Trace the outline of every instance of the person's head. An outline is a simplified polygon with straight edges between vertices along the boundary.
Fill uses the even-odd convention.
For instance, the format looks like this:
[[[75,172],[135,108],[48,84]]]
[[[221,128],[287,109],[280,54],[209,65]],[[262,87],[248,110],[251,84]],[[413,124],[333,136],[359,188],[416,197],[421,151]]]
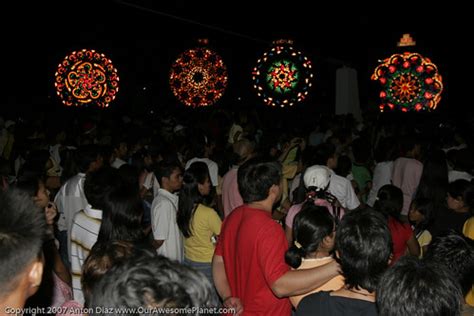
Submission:
[[[421,146],[420,142],[417,137],[418,136],[411,135],[407,136],[404,136],[400,141],[400,149],[403,156],[412,158],[419,159],[421,155]]]
[[[326,166],[331,169],[333,169],[337,168],[338,160],[338,158],[336,152],[336,148],[333,144],[329,143],[324,143],[319,145],[315,148],[314,159],[314,164]]]
[[[0,304],[13,300],[19,302],[21,308],[27,298],[36,292],[41,282],[43,269],[42,249],[43,239],[46,227],[45,217],[44,213],[35,206],[30,195],[17,189],[9,189],[8,191],[0,193],[0,296]]]
[[[134,247],[132,243],[125,241],[98,242],[92,247],[92,248],[82,267],[81,283],[86,305],[90,301],[93,288],[106,273],[113,267],[123,263],[135,256],[154,257],[156,253],[135,247]]]
[[[142,240],[143,236],[143,232],[141,224],[143,213],[143,209],[139,194],[134,185],[127,183],[123,183],[113,188],[103,197],[102,220],[98,237],[98,241],[105,242],[117,240],[121,240],[134,242]]]
[[[460,315],[461,303],[461,292],[457,283],[446,268],[439,264],[433,262],[429,262],[410,256],[404,256],[397,263],[386,272],[381,279],[377,291],[377,303],[379,315],[390,316],[411,315],[424,316]]]
[[[95,209],[103,210],[105,206],[104,200],[107,194],[115,188],[117,187],[118,183],[120,183],[120,178],[116,169],[109,167],[105,167],[90,173],[86,177],[84,184],[84,193],[87,200],[90,205]]]
[[[150,309],[167,308],[173,309],[180,308],[204,307],[217,306],[213,293],[212,285],[203,274],[189,267],[163,257],[145,258],[133,259],[111,269],[99,282],[94,288],[88,307],[94,311],[91,315],[98,315],[96,307],[131,308],[146,308]],[[197,310],[185,315],[199,315]]]
[[[20,190],[26,193],[31,197],[32,197],[35,204],[37,206],[40,208],[45,208],[50,201],[50,193],[41,177],[37,175],[31,175],[29,176],[25,176],[19,177],[16,183],[15,187]]]
[[[354,157],[355,162],[361,164],[365,164],[369,162],[371,152],[370,143],[365,140],[366,139],[359,138],[355,140],[354,140],[352,144],[352,149]]]
[[[474,210],[474,185],[468,181],[463,179],[459,179],[449,183],[448,187],[447,204],[449,209],[457,211],[468,210]]]
[[[182,186],[183,179],[181,165],[180,167],[179,162],[175,161],[170,162],[168,161],[162,161],[158,163],[154,172],[155,175],[159,183],[161,188],[170,192],[174,192],[180,190]]]
[[[392,217],[395,219],[399,219],[401,211],[403,207],[403,194],[400,188],[390,184],[381,187],[378,192],[376,200],[373,208],[388,217]]]
[[[473,285],[474,275],[474,241],[471,239],[459,233],[453,231],[447,234],[438,236],[430,243],[428,250],[424,257],[425,260],[439,263],[445,265],[459,283],[464,296],[469,292]]]
[[[308,193],[312,199],[316,198],[324,198],[324,195],[329,186],[331,178],[331,174],[330,169],[325,166],[317,165],[309,167],[305,170],[303,177],[303,181]]]
[[[351,173],[352,169],[352,162],[350,157],[346,155],[342,155],[338,157],[337,167],[335,170],[336,174],[340,176],[345,178],[346,177]]]
[[[423,230],[427,228],[431,222],[433,218],[433,206],[432,202],[428,199],[422,198],[415,198],[411,203],[408,216],[410,221],[417,226],[423,227]]]
[[[76,163],[80,172],[85,173],[89,173],[95,171],[99,169],[103,166],[103,162],[102,149],[96,145],[91,144],[89,145],[85,145],[81,146],[76,150],[75,155]]]
[[[255,146],[252,142],[247,139],[241,139],[233,144],[233,154],[234,152],[233,163],[236,165],[240,165],[242,164],[253,156],[254,152],[254,148]]]
[[[300,212],[295,216],[293,224],[293,242],[285,255],[285,260],[287,264],[294,268],[299,267],[303,258],[318,251],[328,253],[332,251],[334,247],[336,226],[333,218],[326,207],[314,205],[314,201],[308,201],[303,206]]]
[[[117,140],[114,145],[114,151],[115,157],[122,159],[125,158],[128,152],[128,145],[126,141],[121,139],[119,140]]]
[[[280,184],[282,175],[281,170],[281,165],[277,162],[267,162],[254,158],[253,158],[243,164],[238,170],[238,187],[244,203],[248,203],[266,200],[269,198],[275,203],[281,198],[281,191]]]
[[[177,223],[181,231],[185,237],[191,237],[191,221],[197,206],[199,203],[203,203],[204,197],[210,194],[211,189],[211,185],[208,167],[206,163],[202,162],[193,162],[185,172],[183,178],[183,184],[179,196],[179,201],[177,217]]]
[[[387,268],[389,264],[390,257],[392,253],[392,241],[390,231],[388,227],[387,221],[383,215],[378,212],[368,209],[347,213],[342,219],[338,227],[336,234],[336,252],[340,262],[342,273],[345,278],[345,284],[350,288],[360,288],[365,289],[371,292],[375,290],[380,278]]]
[[[396,147],[394,146],[395,140],[393,137],[388,137],[380,140],[374,153],[374,158],[377,163],[389,161],[393,161],[396,157]]]

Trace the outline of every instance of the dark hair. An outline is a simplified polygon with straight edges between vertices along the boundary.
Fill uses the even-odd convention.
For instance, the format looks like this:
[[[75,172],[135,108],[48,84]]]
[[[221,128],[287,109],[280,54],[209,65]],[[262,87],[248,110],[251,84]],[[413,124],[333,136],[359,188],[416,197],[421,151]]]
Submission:
[[[461,197],[464,203],[464,204],[468,206],[471,212],[474,211],[474,184],[464,179],[459,179],[452,182],[448,184],[448,194],[452,197],[456,199]]]
[[[396,148],[394,145],[396,140],[392,137],[388,137],[380,140],[375,150],[374,154],[374,158],[377,163],[389,161],[393,161],[396,157]]]
[[[154,173],[161,187],[162,185],[162,177],[169,178],[173,172],[177,169],[181,169],[181,167],[178,161],[171,160],[173,161],[162,161],[157,164]]]
[[[75,152],[75,158],[77,166],[80,172],[85,173],[87,172],[89,168],[91,163],[95,162],[101,155],[101,149],[98,145],[90,144],[88,145],[84,145],[79,147]]]
[[[311,200],[303,204],[301,211],[295,216],[293,224],[293,243],[285,254],[285,260],[287,264],[296,269],[301,265],[302,258],[306,257],[307,255],[316,251],[325,237],[332,234],[335,224],[332,216],[326,207],[314,205],[314,201]],[[301,248],[298,248],[294,242],[298,242]]]
[[[198,187],[199,184],[203,184],[208,177],[209,179],[209,171],[205,162],[193,162],[185,172],[183,178],[183,184],[179,196],[179,200],[177,216],[177,224],[182,233],[185,238],[192,236],[191,227],[191,222],[198,204],[203,203],[204,198],[200,193]]]
[[[21,177],[19,177],[15,185],[16,188],[26,193],[31,197],[35,197],[38,193],[40,187],[40,183],[44,182],[43,181],[43,178],[38,174],[28,174],[30,175],[25,175]]]
[[[372,292],[376,289],[379,280],[381,276],[387,268],[389,259],[392,253],[392,241],[390,231],[386,220],[383,215],[370,209],[366,209],[348,213],[343,217],[336,234],[336,248],[339,253],[339,259],[343,276],[345,277],[345,284],[352,288],[362,288]]]
[[[350,158],[346,155],[341,155],[340,157],[339,155],[337,167],[335,171],[336,174],[340,176],[345,178],[346,177],[349,175],[352,169],[352,162]]]
[[[327,165],[327,161],[331,158],[336,154],[336,148],[333,144],[329,143],[324,143],[319,145],[315,148],[314,159],[313,164],[325,166]]]
[[[366,140],[361,138],[356,138],[352,143],[352,150],[354,157],[354,162],[363,164],[368,163],[368,162],[370,158],[371,152],[370,144]]]
[[[433,204],[429,199],[421,198],[415,198],[411,203],[411,208],[412,208],[416,209],[419,213],[423,215],[424,217],[423,221],[418,224],[415,225],[414,234],[417,235],[421,232],[429,228],[434,220],[433,211],[434,213]]]
[[[412,256],[406,256],[398,260],[396,264],[387,271],[381,279],[379,285],[377,292],[377,303],[379,315],[390,316],[410,315],[425,316],[460,315],[462,295],[458,285],[447,270],[441,265],[421,260]]]
[[[399,221],[400,221],[400,213],[403,207],[403,193],[400,188],[390,184],[388,184],[381,187],[378,192],[376,201],[374,205],[374,209],[387,217],[391,217]]]
[[[448,170],[444,152],[441,150],[432,150],[423,164],[423,169],[416,193],[416,198],[425,198],[431,200],[435,210],[444,207],[446,200],[446,195],[448,184]]]
[[[0,281],[0,298],[6,296],[17,287],[20,280],[17,276],[35,259],[41,254],[42,245],[46,227],[45,217],[43,212],[39,208],[34,205],[32,198],[28,194],[17,189],[12,189],[0,193]]]
[[[427,252],[424,256],[425,260],[437,262],[446,266],[460,284],[464,295],[466,295],[473,286],[474,274],[474,241],[471,239],[459,233],[453,231],[448,234],[437,236],[430,244]]]
[[[464,171],[470,173],[472,172],[474,157],[472,150],[467,148],[463,148],[456,151],[454,155],[454,168],[455,170]]]
[[[277,162],[266,162],[257,158],[253,158],[246,162],[241,166],[239,167],[237,176],[238,180],[238,187],[244,203],[250,203],[256,201],[260,201],[264,200],[268,197],[270,188],[274,185],[279,185],[282,176],[281,169],[281,165]]]
[[[124,262],[132,257],[141,256],[153,257],[157,254],[142,248],[135,247],[131,242],[125,241],[116,241],[104,242],[97,241],[92,248],[82,267],[81,283],[86,303],[90,300],[92,290],[101,278],[113,267]]]
[[[99,315],[97,307],[116,308],[146,308],[150,309],[165,308],[171,308],[170,314],[177,308],[208,307],[217,305],[213,293],[212,285],[203,274],[189,267],[163,257],[145,258],[133,259],[111,269],[99,282],[94,289],[88,308],[92,308],[92,315]],[[198,310],[181,315],[198,315]]]
[[[117,240],[121,240],[134,242],[142,240],[144,236],[141,224],[143,213],[143,207],[137,190],[129,184],[124,183],[110,190],[104,197],[102,210],[103,212],[100,230],[98,236],[98,241],[105,242]]]
[[[109,167],[104,167],[88,174],[84,182],[84,193],[89,204],[95,209],[103,210],[105,206],[105,196],[112,190],[120,183],[120,178],[116,169]]]

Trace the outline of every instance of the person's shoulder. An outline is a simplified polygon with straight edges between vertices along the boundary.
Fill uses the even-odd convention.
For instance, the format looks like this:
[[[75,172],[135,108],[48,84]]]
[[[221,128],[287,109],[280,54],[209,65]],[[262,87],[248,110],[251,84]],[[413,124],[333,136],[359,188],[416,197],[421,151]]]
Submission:
[[[212,208],[203,204],[199,204],[197,209],[195,210],[201,212],[204,214],[215,213],[216,211]]]
[[[297,311],[302,312],[307,312],[311,311],[318,310],[320,309],[316,307],[319,306],[323,303],[327,303],[329,299],[330,295],[328,294],[331,292],[323,291],[318,291],[320,292],[313,293],[306,296],[302,299],[298,305],[297,310]],[[297,315],[306,315],[306,313],[301,314],[297,312]]]

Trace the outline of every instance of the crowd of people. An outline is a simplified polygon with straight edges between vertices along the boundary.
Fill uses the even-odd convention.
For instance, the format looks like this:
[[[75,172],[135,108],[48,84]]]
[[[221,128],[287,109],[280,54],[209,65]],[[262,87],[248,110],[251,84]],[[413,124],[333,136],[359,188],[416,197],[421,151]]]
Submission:
[[[258,115],[257,111],[242,110],[232,114],[225,111],[197,112],[194,116],[164,113],[157,119],[89,115],[66,122],[40,117],[34,124],[23,119],[0,119],[0,299],[1,313],[76,315],[115,314],[209,315],[213,314],[262,315],[474,315],[474,153],[472,129],[432,116],[418,117],[414,120],[366,115],[358,121],[351,115],[322,115],[315,117]]]

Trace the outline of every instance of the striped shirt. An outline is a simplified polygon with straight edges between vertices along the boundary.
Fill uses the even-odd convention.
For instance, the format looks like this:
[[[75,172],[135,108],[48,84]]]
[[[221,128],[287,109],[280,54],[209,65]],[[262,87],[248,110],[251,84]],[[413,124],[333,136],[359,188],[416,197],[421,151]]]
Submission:
[[[71,264],[72,280],[73,294],[74,300],[82,304],[84,303],[84,299],[80,282],[82,271],[82,266],[90,251],[94,244],[96,243],[101,224],[102,214],[101,210],[92,209],[89,204],[85,209],[77,213],[74,218],[70,233],[71,251],[69,257]]]

